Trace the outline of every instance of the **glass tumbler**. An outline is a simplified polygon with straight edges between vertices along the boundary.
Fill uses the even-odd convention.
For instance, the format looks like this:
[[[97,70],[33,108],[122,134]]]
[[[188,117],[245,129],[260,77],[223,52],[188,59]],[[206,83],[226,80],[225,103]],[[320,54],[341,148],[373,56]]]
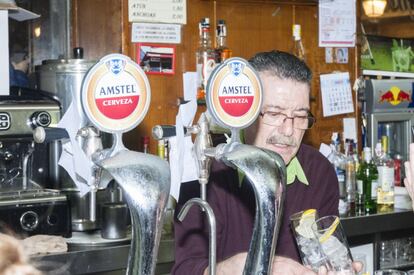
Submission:
[[[312,225],[312,229],[315,235],[319,242],[323,252],[326,255],[329,262],[332,270],[336,272],[336,274],[345,274],[354,275],[355,273],[352,266],[353,261],[347,241],[346,236],[341,224],[338,216],[325,216],[315,221]]]
[[[290,216],[290,220],[291,228],[294,234],[296,242],[303,265],[308,266],[313,270],[317,272],[322,265],[329,268],[329,264],[326,257],[322,251],[318,241],[315,237],[311,228],[311,226],[318,217],[316,209],[309,209],[307,210],[298,212]]]

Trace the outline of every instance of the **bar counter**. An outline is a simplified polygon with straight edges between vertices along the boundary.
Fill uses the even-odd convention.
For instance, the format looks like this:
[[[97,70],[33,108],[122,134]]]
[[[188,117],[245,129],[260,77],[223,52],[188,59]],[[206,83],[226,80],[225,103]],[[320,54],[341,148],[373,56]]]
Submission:
[[[31,258],[34,265],[47,274],[109,274],[113,275],[118,274],[125,274],[130,246],[129,242],[121,244],[109,245],[105,246],[91,245],[73,246],[69,244],[69,251],[65,253],[57,253],[35,256]],[[174,242],[172,238],[162,238],[160,245],[155,275],[160,275],[169,274],[171,268],[174,260]]]
[[[53,274],[91,274],[95,273],[104,274],[125,274],[130,245],[127,243],[104,246],[87,245],[81,246],[69,246],[69,251],[65,253],[60,253],[44,255],[32,257],[32,259],[43,271],[55,271],[59,268],[59,272]],[[402,237],[414,234],[414,212],[410,210],[395,209],[394,211],[387,213],[383,213],[366,216],[341,217],[341,222],[348,237],[349,242],[351,246],[369,243],[374,243],[374,259],[374,267],[378,267],[378,249],[377,244],[379,241]],[[174,240],[171,238],[163,238],[160,245],[156,271],[155,275],[161,275],[168,274],[174,261]]]

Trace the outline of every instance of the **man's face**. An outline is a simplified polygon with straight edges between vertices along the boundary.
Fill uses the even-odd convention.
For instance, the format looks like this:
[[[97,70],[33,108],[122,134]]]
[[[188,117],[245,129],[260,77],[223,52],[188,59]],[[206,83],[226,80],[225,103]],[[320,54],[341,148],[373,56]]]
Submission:
[[[283,79],[262,71],[259,75],[263,85],[264,95],[262,114],[267,112],[276,113],[281,113],[289,117],[302,116],[307,116],[309,109],[309,85],[305,83],[301,83],[290,79]],[[246,130],[246,139],[247,143],[263,148],[271,150],[279,154],[287,165],[296,154],[306,130],[297,129],[293,127],[293,120],[288,118],[279,126],[273,126],[263,123],[263,116],[259,116],[256,122]]]

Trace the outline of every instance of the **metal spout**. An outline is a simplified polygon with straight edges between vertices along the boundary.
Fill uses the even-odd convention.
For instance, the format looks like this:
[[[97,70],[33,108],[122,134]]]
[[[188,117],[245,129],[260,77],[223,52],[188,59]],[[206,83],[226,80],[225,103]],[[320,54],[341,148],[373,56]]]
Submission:
[[[191,207],[195,204],[199,205],[202,209],[207,215],[209,223],[209,275],[216,275],[216,219],[213,211],[209,204],[205,201],[199,198],[193,198],[185,203],[181,210],[177,216],[178,219],[182,222],[187,214]]]
[[[141,275],[149,275],[154,274],[165,210],[170,188],[170,170],[167,162],[155,156],[127,150],[120,150],[112,156],[97,163],[101,167],[107,171],[117,182],[124,192],[126,200],[130,210],[132,221],[132,241],[128,261],[128,265],[126,274]]]
[[[222,150],[218,155],[219,159],[231,167],[235,167],[244,172],[253,188],[256,201],[256,212],[252,239],[250,245],[243,274],[247,275],[256,274],[264,275],[271,274],[272,266],[272,261],[275,251],[281,220],[281,216],[286,184],[286,169],[283,159],[277,154],[271,151],[248,145],[233,143],[228,145],[232,150]]]
[[[206,113],[202,113],[197,124],[197,135],[194,142],[194,154],[197,161],[198,171],[198,177],[200,185],[201,194],[200,195],[202,200],[206,200],[206,185],[207,185],[210,173],[211,162],[211,158],[205,155],[205,150],[212,147],[212,142],[211,137],[209,133],[209,126],[207,118],[205,114]]]

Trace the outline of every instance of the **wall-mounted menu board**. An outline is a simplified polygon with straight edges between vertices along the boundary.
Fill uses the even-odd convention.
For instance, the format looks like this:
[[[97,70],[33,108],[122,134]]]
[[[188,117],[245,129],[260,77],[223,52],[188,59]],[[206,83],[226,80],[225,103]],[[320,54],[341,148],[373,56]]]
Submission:
[[[167,23],[186,24],[187,17],[186,14],[186,0],[128,0],[129,14],[129,22],[154,22]]]

